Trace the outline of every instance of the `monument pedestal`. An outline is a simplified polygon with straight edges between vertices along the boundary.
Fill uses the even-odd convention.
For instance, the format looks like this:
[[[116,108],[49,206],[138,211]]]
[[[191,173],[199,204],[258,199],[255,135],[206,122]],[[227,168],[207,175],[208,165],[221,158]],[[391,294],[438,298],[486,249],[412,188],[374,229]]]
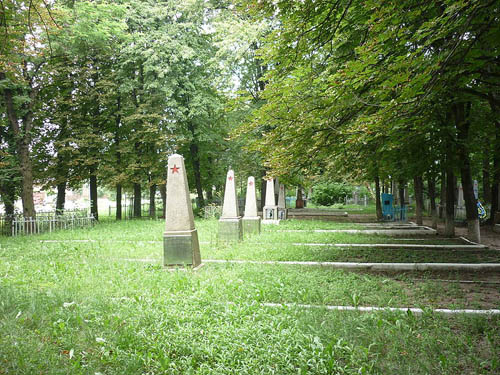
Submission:
[[[164,233],[164,266],[183,266],[187,265],[195,267],[199,266],[201,263],[201,259],[197,231],[196,229],[188,231],[169,231]]]
[[[242,240],[242,221],[240,217],[236,218],[223,218],[219,219],[219,223],[218,238],[219,241],[230,242],[236,242]]]
[[[288,213],[288,209],[284,208],[278,207],[277,212],[277,218],[280,220],[286,220],[287,218]]]
[[[279,224],[278,213],[278,207],[276,206],[264,206],[263,211],[263,217],[262,224]]]
[[[242,222],[243,233],[246,235],[246,234],[250,235],[255,234],[260,234],[261,230],[261,218],[259,217],[243,217]]]

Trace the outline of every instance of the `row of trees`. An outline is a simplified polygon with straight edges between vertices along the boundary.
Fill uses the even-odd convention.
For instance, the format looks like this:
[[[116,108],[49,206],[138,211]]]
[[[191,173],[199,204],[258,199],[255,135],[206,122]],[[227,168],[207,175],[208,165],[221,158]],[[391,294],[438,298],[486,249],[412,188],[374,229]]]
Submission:
[[[140,217],[141,195],[148,188],[154,213],[154,197],[158,189],[165,195],[166,161],[168,154],[175,152],[185,155],[189,170],[190,185],[196,188],[199,206],[204,206],[204,197],[212,199],[212,186],[222,188],[227,167],[242,165],[246,171],[257,167],[258,163],[239,151],[239,142],[229,142],[228,133],[238,114],[227,114],[225,109],[235,78],[243,85],[254,79],[252,68],[236,68],[250,52],[244,52],[258,35],[245,30],[243,18],[236,17],[232,7],[224,1],[125,0],[118,1],[55,1],[34,0],[27,4],[11,0],[4,0],[0,14],[1,44],[0,69],[0,195],[7,214],[13,214],[16,197],[22,197],[24,217],[35,217],[33,183],[57,189],[57,210],[64,210],[65,190],[90,182],[91,212],[98,218],[97,185],[102,184],[116,189],[117,218],[121,218],[121,197],[124,190],[134,192],[134,213]],[[229,26],[240,36],[230,35]]]
[[[486,198],[491,200],[492,214],[498,211],[498,185],[500,181],[500,58],[499,54],[500,26],[500,4],[496,1],[448,0],[428,2],[405,0],[390,2],[346,0],[328,1],[263,1],[241,0],[240,11],[258,19],[273,20],[276,26],[265,40],[259,56],[268,68],[263,79],[266,85],[262,95],[265,103],[239,131],[247,135],[261,134],[253,143],[254,149],[266,152],[269,157],[267,166],[277,175],[293,177],[326,174],[335,177],[374,181],[379,194],[381,180],[396,180],[401,187],[410,180],[415,184],[417,217],[421,221],[423,182],[428,181],[428,192],[435,208],[436,184],[438,177],[446,188],[445,202],[453,202],[457,175],[463,186],[470,234],[478,240],[479,224],[472,182],[473,166],[478,164],[483,171]],[[446,206],[447,234],[453,234],[453,203]]]

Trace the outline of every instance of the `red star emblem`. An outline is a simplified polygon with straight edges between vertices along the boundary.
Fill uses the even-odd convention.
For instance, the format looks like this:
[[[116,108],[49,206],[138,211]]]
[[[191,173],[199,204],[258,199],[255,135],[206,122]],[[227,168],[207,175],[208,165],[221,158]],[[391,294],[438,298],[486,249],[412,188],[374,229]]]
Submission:
[[[173,168],[171,168],[172,174],[177,173],[179,173],[180,168],[178,167],[174,164]]]
[[[232,181],[233,179],[232,175],[231,177],[230,175],[228,178],[229,181]]]

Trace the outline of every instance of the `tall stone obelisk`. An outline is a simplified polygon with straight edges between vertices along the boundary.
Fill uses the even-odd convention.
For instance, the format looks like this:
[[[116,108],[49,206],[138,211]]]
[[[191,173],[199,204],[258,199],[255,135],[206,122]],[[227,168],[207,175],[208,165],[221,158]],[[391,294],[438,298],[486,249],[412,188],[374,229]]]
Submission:
[[[255,180],[253,176],[248,177],[245,206],[245,212],[242,220],[243,232],[245,234],[260,234],[261,228],[261,219],[258,215],[257,210],[257,204],[255,184]]]
[[[283,220],[287,219],[287,211],[286,206],[285,191],[285,187],[283,184],[279,184],[278,203],[278,209],[277,207],[278,214],[278,218],[279,220]]]
[[[184,163],[184,159],[181,155],[173,154],[168,159],[167,195],[166,200],[166,220],[164,236],[164,266],[185,265],[189,265],[196,267],[201,264],[201,260],[198,237],[194,224],[194,219],[190,197],[186,172]]]
[[[275,195],[274,182],[272,178],[267,179],[266,188],[265,205],[263,209],[263,217],[262,224],[279,224],[279,220],[277,216],[277,206],[275,202]]]
[[[222,214],[219,220],[219,234],[218,239],[222,241],[238,241],[242,240],[242,227],[241,218],[239,214],[234,172],[231,168],[227,174]]]

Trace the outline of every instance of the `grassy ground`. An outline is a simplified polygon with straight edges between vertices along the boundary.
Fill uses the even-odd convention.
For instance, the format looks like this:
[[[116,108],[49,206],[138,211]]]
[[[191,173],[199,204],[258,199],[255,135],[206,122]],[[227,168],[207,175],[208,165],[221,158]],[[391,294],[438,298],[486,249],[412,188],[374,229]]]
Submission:
[[[499,288],[495,286],[450,284],[430,280],[433,274],[422,274],[420,282],[408,277],[278,265],[232,264],[207,264],[197,272],[167,271],[160,266],[162,250],[162,238],[163,222],[145,221],[105,222],[92,229],[54,233],[31,237],[0,239],[0,374],[364,374],[495,374],[500,370],[500,318],[491,316],[441,316],[430,311],[429,307],[456,308],[500,308]],[[314,248],[291,246],[296,240],[295,233],[277,232],[285,228],[337,227],[334,223],[292,222],[276,227],[264,227],[263,236],[249,238],[246,243],[229,246],[216,245],[217,221],[198,221],[197,226],[202,247],[202,258],[234,259],[319,260],[358,256],[376,259],[404,252]],[[427,309],[422,316],[384,311],[374,313],[334,312],[323,309],[273,308],[260,305],[267,302],[324,305],[385,306],[399,307],[414,306]],[[358,236],[309,234],[306,242],[332,241],[342,243],[362,240]],[[134,258],[148,258],[158,261],[153,263],[130,261]],[[382,236],[368,236],[369,241],[393,240]],[[87,239],[94,242],[74,242]]]

